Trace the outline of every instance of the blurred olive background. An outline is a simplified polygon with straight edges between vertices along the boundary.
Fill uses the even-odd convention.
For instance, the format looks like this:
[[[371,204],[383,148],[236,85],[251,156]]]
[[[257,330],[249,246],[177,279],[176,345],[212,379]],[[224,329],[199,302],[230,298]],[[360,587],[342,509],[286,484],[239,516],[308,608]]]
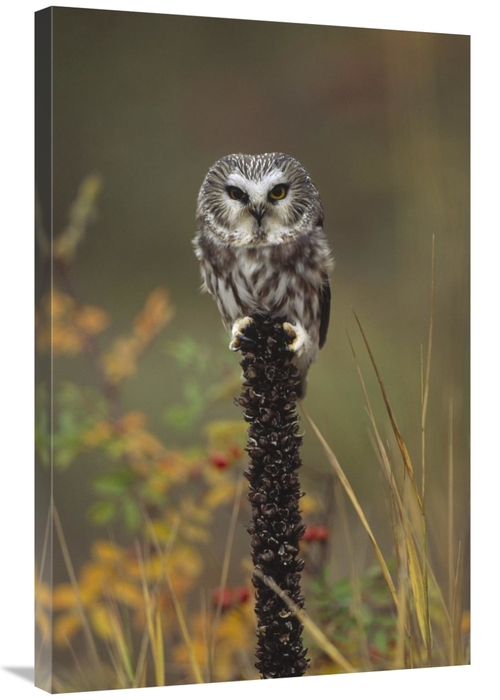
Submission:
[[[101,345],[128,329],[151,289],[167,285],[177,312],[125,388],[123,410],[143,410],[157,434],[171,447],[203,443],[203,421],[216,417],[239,418],[240,410],[230,402],[215,408],[186,434],[164,420],[165,409],[181,400],[186,377],[165,350],[167,341],[190,337],[237,369],[239,359],[227,350],[228,341],[213,300],[199,292],[200,275],[192,247],[197,193],[206,172],[215,160],[228,153],[282,151],[295,156],[309,171],[324,200],[326,233],[335,256],[329,340],[311,371],[306,407],[338,456],[381,542],[389,540],[391,532],[364,400],[345,330],[353,340],[384,439],[390,435],[389,422],[351,309],[357,312],[372,348],[400,428],[416,464],[420,463],[421,349],[427,346],[431,289],[432,236],[436,246],[435,318],[427,431],[427,510],[442,520],[444,541],[451,402],[453,406],[453,447],[456,524],[465,544],[468,530],[469,410],[469,37],[462,36],[103,11],[54,8],[54,235],[63,230],[81,180],[96,172],[104,180],[96,218],[78,252],[73,279],[81,301],[108,309],[114,321],[99,339]],[[54,476],[54,492],[75,567],[83,562],[96,532],[85,515],[92,498],[91,479],[104,467],[91,456]],[[303,478],[305,489],[314,490],[330,471],[320,448],[306,426]],[[55,383],[68,379],[86,386],[97,382],[85,357],[60,357],[55,361]],[[54,581],[68,579],[63,563],[55,557]],[[359,545],[360,556],[372,560],[366,537]],[[431,543],[438,561],[444,550],[439,537]]]

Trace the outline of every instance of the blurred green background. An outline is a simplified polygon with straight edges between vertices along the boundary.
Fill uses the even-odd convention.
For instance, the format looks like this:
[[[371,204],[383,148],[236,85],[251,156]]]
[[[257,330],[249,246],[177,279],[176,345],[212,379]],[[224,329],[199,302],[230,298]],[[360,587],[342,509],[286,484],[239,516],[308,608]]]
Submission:
[[[379,464],[372,445],[364,400],[345,331],[351,334],[384,438],[390,434],[389,422],[351,310],[356,310],[366,332],[402,432],[416,464],[420,462],[421,348],[427,346],[431,282],[432,236],[436,246],[435,319],[427,432],[428,510],[442,520],[444,538],[451,401],[453,405],[453,448],[456,526],[466,545],[468,528],[469,401],[469,37],[462,36],[103,11],[54,8],[54,234],[63,231],[80,182],[92,172],[104,180],[96,218],[79,249],[73,279],[81,301],[108,309],[114,322],[99,339],[102,346],[121,332],[126,333],[152,287],[167,285],[177,314],[124,388],[124,410],[143,410],[157,434],[171,447],[202,443],[204,421],[217,417],[238,418],[241,410],[227,400],[183,433],[164,420],[165,409],[180,402],[187,377],[165,350],[167,341],[190,337],[237,370],[238,358],[227,350],[228,341],[213,300],[199,292],[200,275],[192,247],[197,192],[208,169],[219,157],[234,152],[284,151],[296,157],[309,171],[324,200],[326,233],[335,257],[329,339],[310,375],[306,407],[335,451],[381,541],[390,539],[390,522],[383,501]],[[54,493],[75,567],[84,561],[96,533],[84,515],[92,497],[90,481],[102,467],[92,455],[54,478]],[[306,491],[326,481],[330,469],[317,442],[306,427],[302,477]],[[68,379],[84,385],[96,382],[86,358],[56,357],[55,383]],[[365,536],[356,552],[365,563],[372,559]],[[54,581],[68,578],[63,563],[56,555]],[[439,537],[432,543],[438,568],[443,545]],[[345,564],[339,552],[339,577]],[[360,530],[353,516],[353,532]]]

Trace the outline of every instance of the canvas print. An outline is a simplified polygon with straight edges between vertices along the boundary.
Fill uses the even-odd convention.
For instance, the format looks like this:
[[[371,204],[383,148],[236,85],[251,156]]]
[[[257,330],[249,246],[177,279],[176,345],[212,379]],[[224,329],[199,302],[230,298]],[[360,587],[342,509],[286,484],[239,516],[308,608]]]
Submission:
[[[35,554],[36,686],[52,693],[220,682],[463,665],[470,661],[469,534],[469,194],[470,41],[468,36],[55,7],[36,12],[36,223],[36,465],[36,549]]]

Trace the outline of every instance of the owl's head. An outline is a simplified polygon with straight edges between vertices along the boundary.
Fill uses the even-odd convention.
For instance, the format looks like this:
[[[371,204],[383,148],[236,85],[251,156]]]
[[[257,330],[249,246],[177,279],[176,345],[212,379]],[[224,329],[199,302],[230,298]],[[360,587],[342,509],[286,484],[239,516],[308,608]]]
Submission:
[[[280,245],[321,225],[323,221],[323,210],[319,194],[305,168],[293,157],[280,153],[270,153],[261,155],[234,154],[223,157],[210,168],[201,187],[198,199],[197,218],[199,229],[210,232],[218,241],[235,246]]]

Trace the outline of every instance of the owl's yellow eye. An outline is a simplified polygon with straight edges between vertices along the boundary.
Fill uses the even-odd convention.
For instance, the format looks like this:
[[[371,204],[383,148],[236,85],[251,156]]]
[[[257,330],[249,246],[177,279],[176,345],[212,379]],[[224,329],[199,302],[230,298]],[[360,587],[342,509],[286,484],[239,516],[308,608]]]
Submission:
[[[244,191],[237,187],[231,186],[227,188],[227,191],[230,197],[234,200],[241,201],[245,199],[246,195]]]
[[[286,195],[288,190],[288,185],[280,184],[275,186],[270,190],[269,194],[269,198],[274,201],[284,199]]]

